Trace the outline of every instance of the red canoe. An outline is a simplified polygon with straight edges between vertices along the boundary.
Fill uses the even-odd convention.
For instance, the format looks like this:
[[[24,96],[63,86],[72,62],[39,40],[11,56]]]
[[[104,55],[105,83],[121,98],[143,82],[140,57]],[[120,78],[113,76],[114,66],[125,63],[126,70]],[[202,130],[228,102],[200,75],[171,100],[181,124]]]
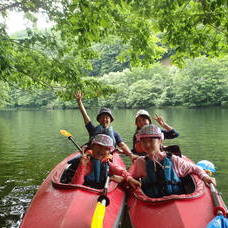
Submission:
[[[214,210],[213,201],[211,195],[210,190],[195,174],[190,176],[186,177],[186,183],[185,187],[187,194],[166,196],[162,198],[151,198],[147,196],[143,193],[141,189],[129,194],[128,201],[127,203],[129,211],[128,211],[132,227],[137,228],[201,228],[205,228],[207,225],[214,217],[213,208]]]
[[[67,163],[69,160],[76,156],[76,153],[66,158],[53,169],[40,187],[33,199],[22,221],[20,228],[86,228],[90,227],[92,216],[94,212],[99,194],[101,194],[102,190],[93,189],[82,185],[64,184],[60,182],[60,179],[66,171]],[[108,198],[110,199],[110,203],[106,210],[104,221],[104,228],[117,227],[120,222],[122,217],[125,199],[125,193],[115,182],[111,182],[108,189]],[[113,162],[120,165],[125,168],[125,165],[117,153],[114,153],[113,158]]]

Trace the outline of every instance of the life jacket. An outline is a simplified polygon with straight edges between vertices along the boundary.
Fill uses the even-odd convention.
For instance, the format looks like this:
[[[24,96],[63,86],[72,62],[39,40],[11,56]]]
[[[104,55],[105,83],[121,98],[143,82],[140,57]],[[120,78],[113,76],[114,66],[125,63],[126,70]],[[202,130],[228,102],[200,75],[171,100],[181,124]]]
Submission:
[[[133,150],[132,151],[133,153],[141,156],[146,155],[146,154],[142,148],[141,143],[141,142],[137,140],[136,136],[137,132],[136,132],[133,137]]]
[[[177,175],[174,170],[172,160],[171,158],[172,154],[168,154],[160,163],[161,165],[158,164],[153,161],[147,157],[145,158],[146,162],[146,166],[147,176],[142,179],[142,189],[145,194],[150,197],[154,198],[158,198],[174,194],[183,194],[184,192],[183,185],[181,180]]]
[[[83,184],[90,187],[94,188],[101,189],[103,188],[106,180],[109,173],[109,164],[107,161],[103,162],[99,160],[92,157],[91,157],[90,161],[92,162],[92,170],[89,174],[85,176]]]
[[[90,137],[90,141],[98,134],[104,134],[110,136],[113,140],[113,145],[116,146],[116,140],[114,136],[114,131],[112,126],[108,127],[110,128],[105,128],[101,125],[99,125],[95,127],[95,130],[91,138]]]

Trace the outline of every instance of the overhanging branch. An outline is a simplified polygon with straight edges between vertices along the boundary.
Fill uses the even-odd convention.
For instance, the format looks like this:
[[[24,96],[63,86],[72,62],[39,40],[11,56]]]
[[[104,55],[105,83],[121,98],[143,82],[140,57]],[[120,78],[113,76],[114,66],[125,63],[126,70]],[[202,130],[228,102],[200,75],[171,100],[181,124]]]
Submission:
[[[17,2],[3,7],[0,6],[0,12],[13,8],[18,7],[22,4],[19,2]]]

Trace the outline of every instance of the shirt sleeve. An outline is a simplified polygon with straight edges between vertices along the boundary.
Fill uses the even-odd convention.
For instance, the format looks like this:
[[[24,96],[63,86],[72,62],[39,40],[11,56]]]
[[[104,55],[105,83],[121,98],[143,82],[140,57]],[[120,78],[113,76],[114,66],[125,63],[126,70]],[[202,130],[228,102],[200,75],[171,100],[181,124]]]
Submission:
[[[137,179],[143,177],[147,176],[146,175],[145,159],[144,156],[142,156],[138,158],[134,161],[134,165],[130,167],[129,172],[131,176]]]
[[[164,135],[164,139],[171,139],[175,138],[179,136],[179,133],[174,129],[168,131],[163,129],[162,128],[162,132]]]
[[[122,142],[123,142],[122,138],[121,137],[118,133],[114,131],[114,135],[116,142],[117,145]]]
[[[172,159],[174,166],[174,168],[176,172],[179,177],[185,177],[187,175],[192,173],[198,175],[201,180],[204,176],[207,176],[206,172],[201,168],[195,164],[189,161],[187,161],[180,157],[174,155],[173,154]]]
[[[90,137],[94,135],[95,129],[96,127],[92,124],[91,120],[89,123],[85,125],[86,128],[88,132]]]
[[[124,177],[125,180],[127,180],[127,178],[131,175],[127,172],[128,171],[124,169],[117,165],[113,164],[114,163],[109,162],[110,168],[110,174],[113,175],[118,175]]]

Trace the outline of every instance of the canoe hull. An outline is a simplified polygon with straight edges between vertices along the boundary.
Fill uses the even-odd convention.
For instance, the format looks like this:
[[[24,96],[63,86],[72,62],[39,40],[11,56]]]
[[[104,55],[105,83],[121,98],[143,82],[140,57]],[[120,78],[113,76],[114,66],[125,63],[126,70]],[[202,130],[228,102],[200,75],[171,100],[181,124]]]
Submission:
[[[214,218],[213,209],[213,204],[211,198],[209,189],[205,187],[205,193],[201,197],[193,199],[170,200],[163,202],[154,203],[148,202],[144,202],[138,199],[133,195],[130,196],[128,200],[129,216],[131,221],[132,227],[137,228],[149,228],[153,227],[160,228],[201,228],[206,227],[209,222]]]
[[[62,171],[67,164],[67,161],[74,157],[75,153],[60,163],[54,168],[40,187],[32,201],[24,217],[20,227],[23,228],[53,227],[58,228],[71,228],[75,227],[86,228],[90,227],[93,213],[97,203],[97,199],[101,192],[101,190],[97,190],[80,185],[73,185],[61,184],[59,181]],[[104,221],[104,227],[116,227],[121,220],[121,217],[123,212],[125,197],[125,193],[122,188],[118,187],[116,183],[111,182],[108,192],[108,196],[110,200],[110,204],[106,209]],[[124,166],[122,161],[117,154],[114,161]]]
[[[182,179],[182,180],[186,194],[165,196],[161,198],[151,198],[147,196],[139,189],[134,192],[130,192],[129,195],[127,204],[129,209],[129,215],[132,227],[137,228],[149,228],[153,227],[160,228],[202,228],[206,227],[209,222],[214,218],[214,209],[213,202],[210,191],[209,187],[205,186],[204,182],[195,174],[191,174]],[[192,162],[188,157],[182,156],[186,161]]]

